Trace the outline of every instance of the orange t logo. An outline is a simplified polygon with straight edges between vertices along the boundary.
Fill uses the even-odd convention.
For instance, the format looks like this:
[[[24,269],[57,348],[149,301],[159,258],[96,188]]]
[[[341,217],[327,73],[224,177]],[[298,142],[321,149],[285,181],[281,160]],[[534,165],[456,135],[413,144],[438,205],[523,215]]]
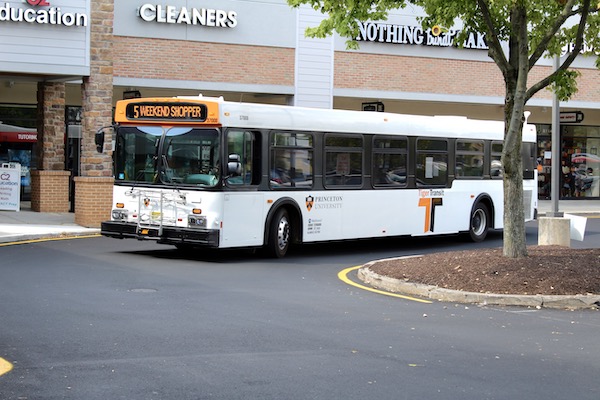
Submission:
[[[443,203],[442,198],[420,198],[418,206],[421,207],[425,207],[425,217],[424,232],[434,232],[434,228],[435,210],[436,206],[440,206],[444,204]]]

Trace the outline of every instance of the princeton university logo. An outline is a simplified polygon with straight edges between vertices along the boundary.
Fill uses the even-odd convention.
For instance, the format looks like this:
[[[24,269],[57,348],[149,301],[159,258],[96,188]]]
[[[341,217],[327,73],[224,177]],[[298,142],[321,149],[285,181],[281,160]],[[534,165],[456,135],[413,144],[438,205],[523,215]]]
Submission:
[[[341,209],[343,206],[343,197],[334,195],[322,196],[314,196],[310,195],[305,198],[306,207],[309,212],[314,209],[315,210],[337,209]]]
[[[146,198],[143,199],[144,206],[147,207],[150,205],[150,199],[146,197]]]
[[[314,203],[314,198],[311,196],[307,196],[306,199],[306,206],[308,211],[310,212],[313,207]]]

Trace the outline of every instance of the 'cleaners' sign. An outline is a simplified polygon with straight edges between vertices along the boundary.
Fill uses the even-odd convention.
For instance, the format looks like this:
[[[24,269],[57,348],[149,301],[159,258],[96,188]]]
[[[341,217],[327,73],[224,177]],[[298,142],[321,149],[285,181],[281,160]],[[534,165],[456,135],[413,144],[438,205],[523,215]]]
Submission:
[[[171,5],[157,5],[147,3],[138,8],[138,14],[141,19],[146,22],[154,22],[170,24],[180,24],[224,28],[233,28],[237,26],[237,13],[233,11],[200,8],[178,7]]]

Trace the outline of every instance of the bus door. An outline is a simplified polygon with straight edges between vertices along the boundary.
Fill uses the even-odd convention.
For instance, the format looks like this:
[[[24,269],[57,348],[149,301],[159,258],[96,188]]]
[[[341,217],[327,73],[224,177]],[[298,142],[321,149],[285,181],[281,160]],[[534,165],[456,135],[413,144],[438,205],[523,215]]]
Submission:
[[[265,221],[264,220],[264,193],[258,192],[232,192],[224,194],[223,223],[221,244],[223,247],[238,246],[261,246],[263,243]]]
[[[224,191],[224,201],[222,235],[221,243],[224,247],[235,246],[254,246],[263,244],[265,217],[265,200],[264,193],[257,190],[261,177],[261,132],[239,129],[229,129],[224,133],[226,145],[225,153],[227,158],[224,164]]]

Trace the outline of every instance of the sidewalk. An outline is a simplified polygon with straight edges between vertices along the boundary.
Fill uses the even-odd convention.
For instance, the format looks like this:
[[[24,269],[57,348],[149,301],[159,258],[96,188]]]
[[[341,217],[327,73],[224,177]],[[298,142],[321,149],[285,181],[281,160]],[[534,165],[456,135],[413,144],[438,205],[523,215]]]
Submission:
[[[29,202],[21,202],[21,212],[0,210],[0,243],[37,239],[49,237],[74,236],[97,234],[101,230],[94,228],[85,228],[74,223],[75,217],[74,213],[41,213],[32,211]],[[600,200],[560,200],[558,212],[580,214],[600,214]],[[547,213],[552,211],[552,204],[550,200],[540,200],[538,204],[538,215],[543,216]]]
[[[580,200],[559,200],[558,212],[576,214],[600,214],[600,200],[595,199],[591,200]],[[547,213],[552,211],[552,204],[551,200],[538,200],[538,215],[543,216]]]
[[[93,228],[86,228],[79,225],[75,224],[75,213],[45,213],[35,212],[31,210],[30,202],[21,202],[21,212],[0,210],[0,243],[29,240],[44,238],[68,236],[78,236],[94,234],[98,234],[101,230]]]

